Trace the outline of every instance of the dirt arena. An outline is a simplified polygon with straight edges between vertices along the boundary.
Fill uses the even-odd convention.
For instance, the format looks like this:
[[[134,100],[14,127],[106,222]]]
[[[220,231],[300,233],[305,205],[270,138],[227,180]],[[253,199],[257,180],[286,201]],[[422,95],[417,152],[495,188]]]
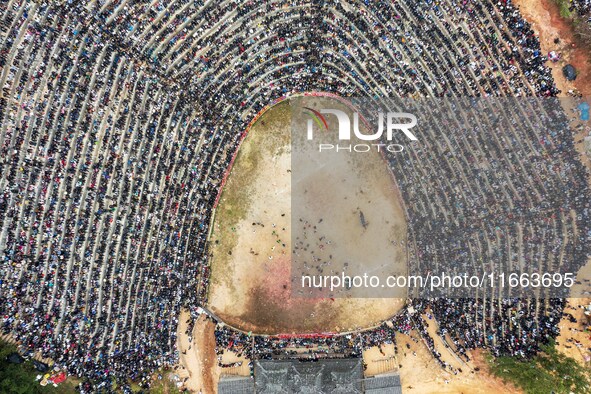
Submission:
[[[246,331],[261,333],[343,332],[374,326],[396,313],[404,305],[404,298],[354,298],[341,294],[326,294],[312,297],[292,292],[292,288],[301,282],[292,273],[292,250],[297,249],[297,245],[292,245],[291,150],[290,146],[291,108],[287,101],[270,109],[254,124],[241,146],[224,189],[216,212],[211,237],[212,266],[208,307],[228,324]],[[362,192],[366,205],[363,212],[367,218],[366,238],[384,234],[383,246],[370,253],[384,252],[379,256],[397,262],[395,273],[406,273],[406,225],[402,207],[381,156],[377,152],[366,157],[378,173],[369,180]],[[322,210],[318,205],[341,190],[317,179],[307,179],[306,193],[317,205],[309,211],[314,215],[314,228],[325,226],[322,234],[335,241],[333,245],[312,245],[306,253],[317,253],[319,259],[335,244],[355,246],[360,232],[364,230],[359,223],[359,199],[354,198],[358,190],[353,190],[350,199],[344,199],[321,214]],[[338,272],[348,263],[335,250],[334,259],[342,258],[325,271]],[[356,251],[361,259],[368,249]],[[390,223],[382,223],[385,216],[392,218]],[[381,231],[388,224],[391,231]],[[331,217],[339,219],[330,224]],[[358,230],[350,231],[353,226]]]

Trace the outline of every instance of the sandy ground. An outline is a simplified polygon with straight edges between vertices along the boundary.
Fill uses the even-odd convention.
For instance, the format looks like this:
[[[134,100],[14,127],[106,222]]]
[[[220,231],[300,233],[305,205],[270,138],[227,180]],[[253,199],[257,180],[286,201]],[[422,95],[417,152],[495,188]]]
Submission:
[[[332,165],[341,171],[346,182],[336,176],[320,178],[325,164],[315,164],[314,171],[302,178],[294,177],[293,173],[304,173],[306,168],[296,168],[290,147],[291,107],[284,102],[263,115],[250,131],[241,148],[220,200],[211,237],[212,271],[208,307],[228,324],[246,331],[269,334],[315,332],[340,332],[375,326],[396,313],[404,305],[404,298],[385,298],[380,294],[362,294],[372,298],[359,298],[343,289],[334,292],[301,290],[301,275],[362,274],[352,267],[361,267],[362,271],[382,277],[406,273],[406,226],[403,211],[386,168],[377,152],[367,159],[363,169],[353,160],[342,159]],[[301,220],[292,220],[301,204],[293,202],[293,178],[307,207],[298,214]],[[292,251],[302,260],[300,273],[292,272]],[[354,171],[379,175],[355,178],[351,175]],[[365,229],[360,222],[361,210],[369,223]],[[359,245],[365,239],[377,243],[370,247]],[[397,270],[384,263],[386,261],[397,262]],[[292,245],[292,230],[296,238],[301,244]]]
[[[517,389],[488,374],[486,362],[480,352],[472,352],[470,363],[461,362],[452,355],[435,337],[437,350],[442,354],[442,358],[449,363],[457,373],[442,369],[433,357],[425,345],[415,332],[411,332],[411,336],[403,335],[397,335],[399,353],[398,358],[402,366],[399,370],[403,392],[420,394],[433,393],[476,393],[480,394],[505,393],[520,393]],[[408,342],[410,349],[405,346]],[[429,321],[431,327],[433,321]]]
[[[180,357],[180,365],[176,372],[184,383],[184,387],[195,393],[214,393],[217,389],[217,383],[220,373],[220,368],[217,368],[217,362],[215,352],[215,348],[214,323],[203,315],[198,318],[191,333],[187,333],[187,327],[190,316],[187,311],[183,311],[180,316],[179,321],[177,345]]]
[[[506,384],[499,379],[492,376],[487,372],[488,368],[481,351],[470,352],[471,361],[467,362],[459,358],[448,348],[444,344],[443,340],[435,334],[437,329],[437,322],[426,315],[423,316],[428,325],[427,329],[434,340],[436,349],[441,355],[441,359],[449,364],[450,368],[444,370],[433,357],[425,344],[416,331],[411,331],[409,335],[396,333],[397,353],[393,345],[387,345],[381,346],[381,351],[376,347],[366,350],[363,355],[366,366],[365,376],[371,376],[390,373],[399,373],[404,393],[474,393],[478,394],[507,393],[519,393],[520,391],[511,385]]]
[[[194,393],[207,394],[217,393],[218,380],[226,376],[249,376],[248,360],[243,356],[230,351],[225,351],[220,355],[216,355],[216,348],[214,332],[215,324],[203,314],[198,317],[191,332],[186,331],[190,317],[188,311],[182,311],[179,320],[177,347],[180,355],[180,363],[175,368],[173,373],[177,375],[185,388]],[[223,366],[239,362],[243,364],[231,367],[223,367]]]
[[[587,325],[587,318],[584,314],[584,309],[589,303],[589,299],[571,299],[566,307],[564,312],[572,315],[577,321],[571,321],[566,315],[561,321],[559,325],[561,332],[557,340],[557,347],[560,351],[568,356],[573,358],[583,364],[588,364],[591,359],[591,352],[589,349],[591,346],[591,333],[586,329]]]

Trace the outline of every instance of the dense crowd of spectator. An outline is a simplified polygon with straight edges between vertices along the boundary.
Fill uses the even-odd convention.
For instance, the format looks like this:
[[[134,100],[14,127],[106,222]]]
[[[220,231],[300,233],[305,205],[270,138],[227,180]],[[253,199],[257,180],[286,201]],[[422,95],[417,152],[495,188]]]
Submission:
[[[574,11],[581,17],[586,18],[587,22],[591,23],[591,0],[570,0],[570,4],[569,9],[572,13]]]
[[[3,332],[13,334],[25,352],[40,351],[68,370],[105,388],[115,378],[125,388],[128,377],[147,387],[151,371],[177,362],[176,339],[177,316],[182,306],[194,309],[206,302],[208,279],[206,241],[211,213],[223,178],[248,121],[273,99],[303,91],[328,91],[342,96],[397,97],[550,97],[558,93],[532,30],[509,1],[411,1],[405,2],[292,0],[235,2],[190,0],[142,2],[136,0],[45,2],[10,0],[0,3],[0,248],[3,260],[0,270],[0,311]],[[449,136],[449,146],[466,155],[456,160],[475,161],[487,146],[499,161],[480,174],[466,174],[476,182],[458,190],[458,173],[449,156],[440,163],[418,162],[411,155],[403,159],[426,179],[422,189],[400,173],[401,161],[391,161],[406,197],[418,202],[408,213],[410,230],[419,235],[414,256],[418,270],[422,261],[438,262],[452,255],[459,259],[466,249],[458,244],[461,230],[475,234],[468,248],[480,248],[495,235],[499,243],[488,251],[504,259],[502,243],[514,245],[517,232],[526,240],[546,235],[543,225],[557,239],[576,228],[585,229],[586,214],[575,219],[559,214],[535,226],[519,229],[519,221],[506,220],[504,233],[487,226],[485,219],[531,214],[538,192],[567,197],[563,209],[581,212],[585,188],[569,135],[558,134],[526,139],[528,159],[494,145],[501,139],[514,143],[513,130],[489,143],[465,140],[459,133]],[[487,301],[437,299],[426,302],[446,330],[460,335],[466,348],[488,344],[499,352],[528,352],[543,335],[555,333],[561,301],[521,303],[510,299],[500,308]],[[522,181],[528,197],[518,205],[504,206],[506,200],[495,187],[495,166],[503,164],[518,195]],[[384,324],[380,329],[362,334],[364,341],[336,339],[334,344],[359,355],[359,347],[391,340],[391,326]],[[544,167],[543,160],[552,160],[545,181],[518,178],[518,166]],[[216,333],[220,348],[247,345],[245,335],[226,330]],[[566,264],[587,252],[570,237],[566,237]],[[284,345],[256,337],[254,343],[262,357]],[[488,212],[477,211],[477,189],[491,193]],[[432,166],[441,166],[452,175],[448,180],[428,179]],[[431,136],[424,145],[444,155],[448,150]],[[445,238],[420,237],[435,226],[445,229]],[[409,330],[410,316],[397,317],[393,329]],[[463,209],[446,200],[452,193],[465,195]],[[518,325],[501,324],[515,311],[523,314]],[[482,326],[482,316],[490,316],[489,325]]]

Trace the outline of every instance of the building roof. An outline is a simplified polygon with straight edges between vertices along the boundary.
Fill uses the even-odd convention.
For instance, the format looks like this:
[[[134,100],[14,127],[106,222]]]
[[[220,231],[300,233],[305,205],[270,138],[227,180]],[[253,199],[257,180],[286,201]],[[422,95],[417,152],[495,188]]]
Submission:
[[[255,390],[254,383],[253,379],[249,377],[222,377],[218,383],[218,394],[254,394]]]
[[[402,390],[401,385],[400,378],[398,374],[393,374],[391,375],[383,375],[365,379],[364,382],[365,394],[402,394]]]
[[[322,394],[326,393],[341,394],[351,394],[362,393],[363,372],[361,359],[321,359],[317,361],[279,360],[259,360],[255,362],[255,387],[257,393],[274,394]]]

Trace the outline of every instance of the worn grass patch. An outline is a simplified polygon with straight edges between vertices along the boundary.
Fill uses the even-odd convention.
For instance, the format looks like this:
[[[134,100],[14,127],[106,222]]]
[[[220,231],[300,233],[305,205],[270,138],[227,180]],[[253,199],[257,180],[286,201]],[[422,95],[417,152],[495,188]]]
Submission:
[[[290,136],[285,131],[285,125],[291,121],[290,107],[287,102],[282,102],[270,109],[254,124],[240,147],[222,194],[216,211],[211,238],[212,267],[210,281],[217,286],[223,281],[233,290],[233,269],[229,252],[235,248],[237,241],[236,232],[238,224],[246,217],[253,198],[252,194],[253,184],[267,159],[276,155],[290,142]]]

